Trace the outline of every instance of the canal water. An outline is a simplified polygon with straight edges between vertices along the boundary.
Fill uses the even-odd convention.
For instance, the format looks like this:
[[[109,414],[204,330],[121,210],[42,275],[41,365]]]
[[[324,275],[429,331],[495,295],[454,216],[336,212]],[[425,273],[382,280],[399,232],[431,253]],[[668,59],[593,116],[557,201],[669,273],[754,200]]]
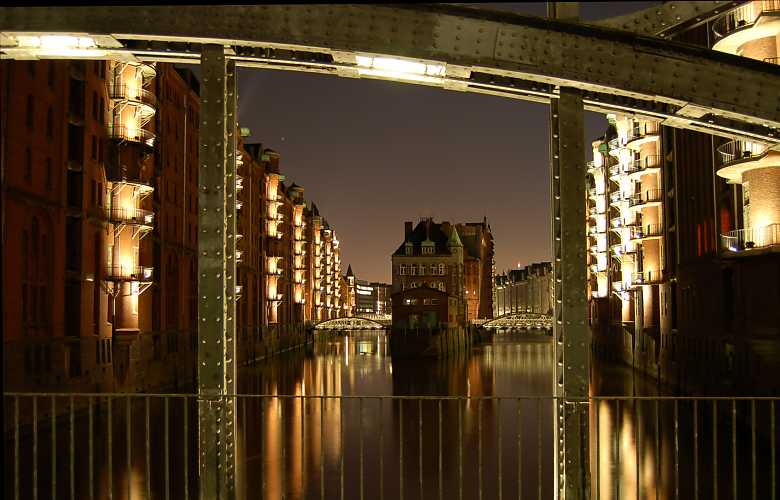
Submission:
[[[552,392],[553,348],[551,337],[531,334],[497,334],[490,343],[474,346],[469,353],[438,360],[402,360],[390,358],[384,332],[352,332],[319,336],[314,344],[241,369],[238,392],[259,396],[238,398],[236,445],[238,498],[331,499],[389,498],[432,499],[553,498],[554,427]],[[770,498],[772,461],[769,415],[773,409],[769,401],[748,402],[638,401],[603,399],[579,414],[592,442],[590,483],[595,499],[754,498]],[[50,425],[40,424],[35,444],[28,429],[20,434],[19,475],[14,470],[14,441],[6,434],[6,479],[19,477],[20,498],[33,498],[33,484],[38,484],[38,498],[51,498],[52,483],[60,498],[87,498],[195,498],[197,483],[197,412],[194,401],[151,399],[116,399],[109,405],[94,400],[92,420],[83,405],[74,418],[72,450],[68,417],[58,420],[53,438]],[[594,362],[590,394],[596,396],[657,396],[671,392],[624,366]],[[5,498],[14,498],[16,481],[6,481]],[[39,400],[37,411],[46,412],[48,400]],[[21,413],[29,413],[29,402],[22,403]],[[57,407],[69,404],[64,397]]]

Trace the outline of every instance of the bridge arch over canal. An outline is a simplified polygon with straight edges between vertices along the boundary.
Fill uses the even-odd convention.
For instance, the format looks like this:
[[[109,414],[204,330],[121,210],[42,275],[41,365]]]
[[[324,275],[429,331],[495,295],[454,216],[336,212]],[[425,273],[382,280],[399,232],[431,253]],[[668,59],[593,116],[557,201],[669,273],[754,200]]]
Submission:
[[[532,329],[545,330],[552,330],[552,316],[543,314],[533,313],[525,313],[516,312],[509,313],[484,323],[481,327],[490,330],[528,330]]]
[[[380,319],[371,319],[358,316],[353,317],[336,318],[323,321],[314,325],[314,330],[339,330],[343,331],[358,330],[385,330],[390,325],[387,321]]]

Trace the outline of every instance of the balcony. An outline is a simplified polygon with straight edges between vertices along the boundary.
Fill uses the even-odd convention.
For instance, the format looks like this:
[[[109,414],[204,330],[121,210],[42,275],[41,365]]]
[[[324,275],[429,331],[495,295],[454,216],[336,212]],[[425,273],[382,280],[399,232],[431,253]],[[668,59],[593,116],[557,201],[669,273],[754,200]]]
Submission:
[[[664,193],[662,189],[650,189],[642,193],[638,193],[630,196],[628,201],[630,207],[635,207],[653,203],[658,203],[662,202]]]
[[[721,169],[725,169],[742,163],[758,160],[767,155],[768,151],[767,147],[763,144],[745,140],[732,140],[716,148],[718,154],[720,159],[720,165],[718,168],[718,174],[722,177],[726,176],[721,174]]]
[[[660,131],[660,124],[653,122],[642,124],[635,124],[627,140],[626,145],[636,149],[640,145],[649,141],[658,139]]]
[[[154,148],[156,138],[154,134],[142,128],[133,128],[120,125],[110,124],[108,126],[108,137],[115,140],[138,143],[150,149]]]
[[[108,98],[118,104],[125,104],[133,106],[137,108],[138,114],[142,120],[147,119],[154,115],[157,105],[156,96],[151,92],[140,87],[123,85],[108,85]]]
[[[780,250],[780,223],[776,223],[765,226],[756,228],[748,228],[732,231],[720,237],[721,243],[721,248],[725,251],[747,255],[765,249]]]
[[[125,281],[152,282],[153,268],[144,266],[123,266],[108,266],[106,270],[106,280],[117,282]]]
[[[780,1],[776,0],[764,0],[748,2],[741,6],[724,14],[713,23],[712,28],[717,39],[722,39],[739,31],[751,28],[758,21],[760,17],[766,14],[780,14]]]
[[[665,274],[661,271],[645,271],[647,272],[632,273],[631,285],[634,286],[657,284],[662,282]]]
[[[645,226],[641,226],[631,227],[631,240],[639,240],[651,238],[659,237],[663,236],[663,228],[661,224],[650,224]]]
[[[615,229],[619,229],[624,227],[625,223],[624,224],[624,219],[621,217],[617,217],[610,219],[610,228]]]
[[[587,169],[587,171],[591,173],[599,169],[603,168],[604,164],[598,165],[597,165],[595,161],[590,161],[586,163]]]
[[[610,193],[609,197],[610,201],[610,205],[619,205],[625,202],[626,201],[623,195],[620,191],[614,191]]]
[[[637,174],[641,175],[645,173],[649,173],[655,171],[660,168],[661,160],[661,155],[649,155],[644,158],[636,159],[631,162],[626,172],[630,176],[633,174]]]
[[[590,198],[594,198],[600,194],[602,194],[597,192],[597,188],[595,187],[588,189],[588,194]]]
[[[152,211],[135,208],[110,207],[106,209],[106,216],[109,221],[113,223],[125,224],[152,227],[154,223],[154,214]]]
[[[594,206],[589,207],[589,216],[592,217],[596,217],[596,216],[604,214],[606,212],[601,212],[599,211],[597,206],[593,205]]]
[[[608,169],[609,177],[612,180],[617,178],[624,174],[624,172],[621,165],[617,164],[612,166]]]

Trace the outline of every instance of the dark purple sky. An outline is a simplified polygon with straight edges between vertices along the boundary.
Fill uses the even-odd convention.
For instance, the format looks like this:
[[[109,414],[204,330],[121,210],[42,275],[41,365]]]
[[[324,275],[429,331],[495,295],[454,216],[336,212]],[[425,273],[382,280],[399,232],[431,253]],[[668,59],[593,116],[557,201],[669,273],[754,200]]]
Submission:
[[[486,215],[495,238],[497,271],[551,258],[550,235],[548,106],[484,95],[462,93],[409,84],[304,73],[241,68],[238,74],[240,125],[252,129],[250,140],[263,143],[281,154],[281,168],[288,178],[303,187],[306,198],[314,201],[340,237],[344,270],[349,263],[359,279],[390,282],[390,255],[403,239],[403,221],[432,215],[436,221],[479,222]],[[586,20],[599,19],[638,10],[659,2],[581,3],[581,17]],[[484,8],[504,9],[532,15],[546,15],[545,3],[520,4],[482,4]],[[586,140],[599,136],[607,124],[602,116],[586,112]]]

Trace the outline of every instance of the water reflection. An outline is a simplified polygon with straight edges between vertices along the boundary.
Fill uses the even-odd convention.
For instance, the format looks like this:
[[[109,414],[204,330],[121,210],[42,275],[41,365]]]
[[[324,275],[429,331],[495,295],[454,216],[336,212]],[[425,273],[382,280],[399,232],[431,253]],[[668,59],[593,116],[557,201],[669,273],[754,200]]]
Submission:
[[[317,344],[241,370],[238,387],[241,393],[272,396],[242,397],[237,404],[237,479],[239,498],[400,498],[463,498],[537,498],[553,498],[554,437],[552,403],[553,346],[549,338],[524,335],[497,335],[492,343],[474,347],[470,353],[441,360],[392,360],[385,335],[372,331],[322,338]],[[772,486],[772,439],[768,438],[773,402],[597,399],[604,396],[665,394],[668,390],[622,366],[594,363],[590,390],[596,401],[589,408],[592,497],[604,499],[707,498],[719,491],[732,498],[769,497]],[[105,498],[113,488],[113,498],[165,498],[195,498],[197,494],[197,413],[194,401],[151,399],[139,398],[128,407],[125,399],[115,399],[111,407],[95,405],[92,425],[82,404],[74,419],[74,498],[89,498],[90,486],[97,498]],[[55,437],[43,423],[39,428],[35,456],[29,432],[22,432],[20,446],[20,498],[32,497],[32,465],[37,462],[38,495],[49,498],[55,478],[58,497],[70,496],[69,425],[60,418]],[[6,434],[6,464],[12,464],[14,448],[12,437]],[[6,481],[5,497],[13,497],[13,481]],[[22,403],[21,414],[30,413],[30,400]],[[440,399],[398,399],[407,396],[432,396]],[[470,396],[469,400],[441,399],[445,396]],[[37,408],[42,413],[47,409],[45,397]]]
[[[239,441],[248,458],[241,487],[245,492],[264,491],[271,498],[321,498],[357,498],[398,497],[402,488],[406,498],[434,498],[438,495],[494,498],[501,492],[515,498],[519,487],[529,497],[552,495],[552,408],[550,400],[423,400],[360,399],[355,396],[458,396],[483,397],[549,396],[552,389],[552,344],[548,338],[528,336],[500,336],[491,344],[475,347],[471,353],[439,360],[391,360],[386,337],[372,330],[327,338],[308,349],[241,372],[241,390],[259,394],[324,397],[251,400],[240,410]],[[518,462],[518,446],[524,451]]]

